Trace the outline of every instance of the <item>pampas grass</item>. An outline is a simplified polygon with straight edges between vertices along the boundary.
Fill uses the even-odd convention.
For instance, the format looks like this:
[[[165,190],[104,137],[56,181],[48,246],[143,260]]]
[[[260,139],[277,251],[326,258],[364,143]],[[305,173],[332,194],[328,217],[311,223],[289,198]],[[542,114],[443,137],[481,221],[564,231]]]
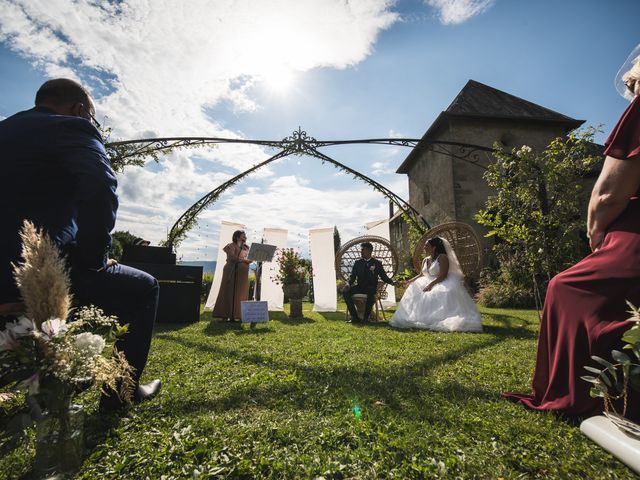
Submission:
[[[44,321],[53,317],[66,320],[71,306],[72,298],[70,291],[70,280],[66,265],[57,247],[47,234],[36,228],[32,222],[25,220],[20,233],[22,241],[22,252],[23,262],[13,266],[15,280],[26,308],[26,315],[35,322],[38,329]]]

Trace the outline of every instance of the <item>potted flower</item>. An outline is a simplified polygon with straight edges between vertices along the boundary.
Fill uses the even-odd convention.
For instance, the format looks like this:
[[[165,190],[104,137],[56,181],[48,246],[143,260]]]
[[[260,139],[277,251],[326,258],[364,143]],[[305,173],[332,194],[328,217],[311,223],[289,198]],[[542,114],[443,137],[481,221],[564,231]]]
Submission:
[[[7,390],[26,390],[27,413],[20,413],[13,423],[17,426],[15,436],[21,435],[24,428],[36,423],[36,448],[34,471],[40,476],[71,473],[81,465],[83,451],[83,408],[72,401],[80,392],[93,388],[109,387],[124,399],[129,398],[133,390],[132,369],[122,353],[114,349],[115,340],[127,331],[126,327],[121,327],[115,317],[106,316],[96,307],[86,307],[71,313],[70,281],[64,263],[54,243],[29,222],[25,222],[21,234],[23,245],[22,254],[24,262],[14,267],[14,274],[25,308],[25,314],[0,330],[0,388]],[[18,398],[5,391],[0,397],[0,402]]]
[[[279,250],[276,256],[276,261],[278,265],[278,269],[275,276],[272,278],[276,283],[281,285],[285,294],[289,299],[290,307],[290,318],[302,318],[302,300],[307,294],[309,290],[309,283],[311,275],[311,266],[307,260],[301,258],[296,250],[289,248]]]
[[[590,357],[600,366],[596,367],[588,366],[583,367],[592,374],[580,378],[591,383],[590,396],[603,398],[605,415],[615,424],[627,433],[632,433],[636,436],[640,436],[640,426],[632,423],[625,419],[627,409],[629,389],[640,392],[640,309],[627,302],[630,308],[630,320],[634,325],[622,335],[622,339],[625,344],[623,348],[627,353],[616,350],[611,351],[611,362],[595,355]],[[621,401],[622,407],[620,411],[615,410],[615,401]]]

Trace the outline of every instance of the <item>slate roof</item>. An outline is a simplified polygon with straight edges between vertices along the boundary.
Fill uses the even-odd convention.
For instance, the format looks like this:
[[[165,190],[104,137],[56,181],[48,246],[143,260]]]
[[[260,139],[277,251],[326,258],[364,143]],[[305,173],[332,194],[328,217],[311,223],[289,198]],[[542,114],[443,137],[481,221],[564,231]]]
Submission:
[[[568,131],[578,127],[583,124],[584,120],[577,120],[510,94],[473,80],[469,80],[447,109],[440,114],[423,136],[421,140],[402,163],[395,173],[408,173],[423,147],[433,135],[441,124],[448,118],[484,118],[557,123]]]

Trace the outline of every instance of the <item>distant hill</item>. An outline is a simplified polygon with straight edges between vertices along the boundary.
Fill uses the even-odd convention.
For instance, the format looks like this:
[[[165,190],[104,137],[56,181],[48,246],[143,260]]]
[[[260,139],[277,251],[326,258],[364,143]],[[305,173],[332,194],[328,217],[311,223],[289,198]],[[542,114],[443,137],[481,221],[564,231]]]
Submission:
[[[177,263],[180,265],[191,266],[203,266],[203,273],[214,273],[216,266],[216,261],[182,261]]]

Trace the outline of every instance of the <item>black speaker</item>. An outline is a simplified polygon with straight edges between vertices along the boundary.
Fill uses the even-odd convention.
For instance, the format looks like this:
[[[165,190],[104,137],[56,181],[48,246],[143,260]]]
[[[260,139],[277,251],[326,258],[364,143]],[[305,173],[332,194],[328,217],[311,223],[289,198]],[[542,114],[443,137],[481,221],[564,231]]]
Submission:
[[[166,264],[176,265],[176,254],[172,252],[170,247],[149,246],[141,245],[125,245],[123,248],[122,263],[126,265],[131,265],[135,263]]]
[[[169,265],[164,264],[142,263],[134,262],[127,264],[146,272],[155,277],[158,281],[160,286],[158,311],[156,319],[157,323],[190,323],[199,321],[200,311],[200,300],[202,284],[203,267],[199,266]]]

